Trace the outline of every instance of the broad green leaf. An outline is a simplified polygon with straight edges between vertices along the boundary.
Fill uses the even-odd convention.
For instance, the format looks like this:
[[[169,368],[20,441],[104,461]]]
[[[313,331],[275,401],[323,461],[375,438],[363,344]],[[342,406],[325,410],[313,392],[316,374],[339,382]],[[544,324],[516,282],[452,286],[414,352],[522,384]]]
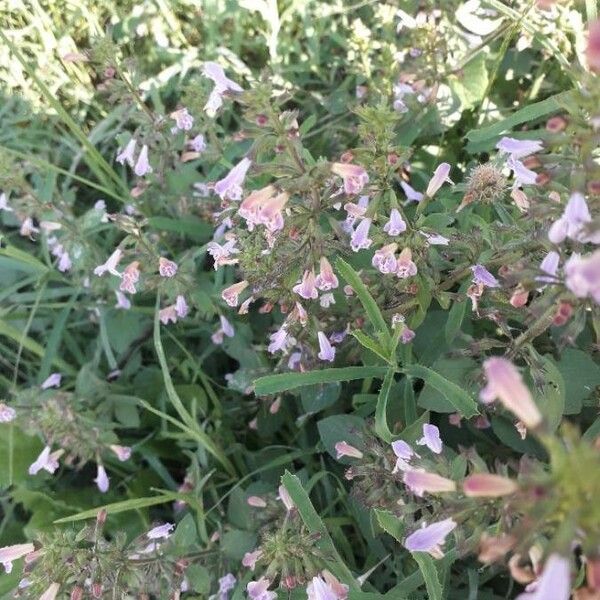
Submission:
[[[532,386],[533,397],[550,429],[555,430],[561,421],[565,405],[565,382],[555,362],[548,356],[541,357],[543,367],[542,382],[541,387]]]
[[[562,375],[565,385],[565,414],[576,414],[582,411],[583,403],[600,384],[600,367],[587,352],[576,348],[566,348],[562,354],[560,360],[557,364],[558,369]]]
[[[312,371],[301,373],[292,372],[265,376],[254,381],[255,394],[259,396],[274,394],[307,385],[319,384],[353,380],[374,377],[383,378],[387,371],[387,367],[376,367],[372,366],[362,367],[358,366],[356,367],[334,368]]]
[[[360,449],[363,447],[364,441],[362,436],[362,432],[365,426],[364,422],[360,417],[353,415],[340,414],[327,417],[319,421],[317,425],[321,441],[330,455],[336,459],[335,444],[343,440]],[[351,459],[346,459],[342,458],[339,462],[345,462],[352,463]]]
[[[351,335],[364,347],[372,352],[377,355],[385,361],[388,362],[390,361],[386,352],[377,341],[373,340],[370,336],[359,330],[351,331]]]
[[[196,542],[197,534],[197,529],[193,515],[188,512],[178,524],[171,538],[171,542],[182,548],[187,548],[191,546]]]
[[[450,86],[459,98],[463,109],[467,109],[479,104],[485,95],[489,80],[488,73],[486,66],[486,55],[483,53],[478,53],[475,58],[467,63],[461,71],[460,77],[455,75],[450,76],[449,81]]]
[[[479,414],[477,403],[471,395],[463,389],[430,368],[414,364],[408,366],[403,369],[407,376],[422,379],[426,384],[430,385],[443,395],[450,404],[467,419]]]
[[[303,409],[308,413],[315,413],[323,410],[334,404],[340,396],[341,386],[338,381],[333,383],[319,384],[303,387],[300,391],[300,396]]]

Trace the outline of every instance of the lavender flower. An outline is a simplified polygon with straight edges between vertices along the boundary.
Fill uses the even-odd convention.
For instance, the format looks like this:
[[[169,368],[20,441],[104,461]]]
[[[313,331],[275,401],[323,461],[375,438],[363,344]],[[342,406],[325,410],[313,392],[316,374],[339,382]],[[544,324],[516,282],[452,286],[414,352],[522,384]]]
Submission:
[[[516,600],[570,600],[571,582],[570,564],[567,559],[557,554],[552,554],[546,561],[542,575],[536,582],[533,590],[519,595]]]
[[[187,108],[183,108],[176,111],[171,114],[171,117],[175,119],[176,123],[176,130],[188,131],[192,129],[194,121],[193,116],[189,112]]]
[[[293,287],[293,291],[305,299],[316,299],[318,296],[318,291],[316,285],[316,278],[313,269],[304,271],[304,273],[301,281]]]
[[[7,574],[11,573],[12,569],[12,563],[17,560],[35,551],[33,544],[29,543],[17,544],[0,548],[0,562],[3,566]]]
[[[540,264],[540,270],[547,275],[536,276],[534,280],[546,283],[554,283],[556,280],[556,275],[559,267],[560,257],[558,253],[554,251],[550,251],[544,258]]]
[[[194,152],[201,153],[205,151],[207,147],[204,135],[199,134],[187,142],[189,146]]]
[[[370,181],[367,173],[363,166],[346,163],[333,163],[331,167],[331,171],[342,178],[345,193],[351,195],[360,193],[365,185]]]
[[[109,488],[109,479],[105,469],[102,464],[97,464],[97,475],[94,481],[98,488],[101,493],[106,493]]]
[[[427,552],[436,558],[441,558],[443,554],[441,547],[445,542],[447,536],[456,528],[457,524],[453,519],[450,518],[424,527],[416,531],[407,537],[403,545],[411,552]]]
[[[417,191],[413,188],[407,183],[403,181],[400,181],[400,185],[402,188],[407,198],[406,203],[415,202],[420,202],[423,198],[423,193]]]
[[[150,539],[165,539],[169,537],[171,532],[176,526],[172,523],[168,523],[168,522],[161,525],[156,526],[146,533],[146,537]]]
[[[417,441],[417,445],[424,445],[428,447],[433,453],[438,454],[442,453],[443,444],[440,437],[439,430],[435,425],[429,424],[423,424],[423,437]]]
[[[524,185],[536,185],[537,174],[533,171],[525,167],[521,161],[511,156],[510,156],[506,162],[507,167],[513,171],[514,177],[514,184],[516,188]]]
[[[273,591],[269,591],[268,588],[271,582],[267,579],[265,577],[261,577],[258,581],[253,581],[248,583],[246,588],[249,596],[252,600],[276,600],[277,597],[277,593]]]
[[[319,343],[320,351],[317,356],[320,359],[324,361],[333,362],[335,358],[335,348],[332,346],[327,337],[323,332],[319,331],[317,335]]]
[[[16,417],[16,411],[11,407],[0,401],[0,423],[7,423],[13,421]]]
[[[509,137],[504,137],[497,143],[496,147],[501,153],[508,154],[513,158],[518,159],[526,157],[543,149],[542,141],[538,140],[520,140]]]
[[[45,390],[51,387],[55,387],[56,388],[60,387],[62,378],[61,374],[56,372],[49,375],[44,381],[41,385],[41,388]]]
[[[441,163],[436,169],[428,185],[427,189],[425,193],[429,198],[433,198],[435,194],[442,186],[446,182],[453,184],[452,180],[448,177],[452,166],[448,163]]]
[[[52,474],[58,469],[59,465],[58,460],[65,450],[60,449],[52,453],[50,447],[46,446],[34,462],[29,466],[28,473],[31,475],[36,475],[40,470],[44,470]]]
[[[320,259],[320,270],[319,274],[316,278],[315,283],[319,290],[326,291],[337,288],[339,284],[338,279],[334,273],[330,263],[326,257],[322,256]]]
[[[472,265],[471,269],[473,273],[473,281],[475,284],[482,285],[486,287],[494,288],[501,287],[498,281],[482,264],[477,264],[473,266]]]
[[[252,163],[249,158],[243,158],[238,164],[234,166],[224,178],[216,182],[214,189],[217,194],[224,200],[227,199],[237,201],[241,199],[242,193],[242,186],[248,170]]]
[[[94,270],[94,274],[97,276],[103,276],[104,272],[108,272],[118,277],[121,277],[121,275],[116,269],[116,268],[122,257],[122,252],[118,247],[110,256],[104,264],[97,266]]]
[[[361,221],[352,234],[350,244],[353,251],[357,252],[362,249],[367,249],[372,245],[372,240],[368,236],[371,223],[371,219],[366,218]]]
[[[573,193],[570,198],[561,217],[553,223],[549,230],[548,235],[549,240],[553,243],[558,244],[562,243],[566,238],[583,243],[589,242],[596,243],[600,243],[600,235],[596,232],[589,233],[585,230],[592,221],[592,218],[587,204],[583,195],[579,193]]]
[[[579,298],[583,298],[591,296],[597,304],[600,304],[600,250],[588,255],[582,256],[574,253],[564,265],[565,283],[568,289]]]
[[[383,230],[385,232],[390,236],[394,237],[406,231],[407,227],[406,223],[403,219],[401,213],[395,208],[391,210],[390,215],[389,221],[384,225]]]
[[[136,163],[134,167],[134,172],[138,177],[142,177],[149,173],[153,171],[148,159],[148,145],[144,144],[141,150]]]
[[[133,137],[127,144],[123,150],[120,150],[116,158],[116,161],[121,164],[127,163],[132,169],[134,165],[134,156],[136,145],[136,141]]]

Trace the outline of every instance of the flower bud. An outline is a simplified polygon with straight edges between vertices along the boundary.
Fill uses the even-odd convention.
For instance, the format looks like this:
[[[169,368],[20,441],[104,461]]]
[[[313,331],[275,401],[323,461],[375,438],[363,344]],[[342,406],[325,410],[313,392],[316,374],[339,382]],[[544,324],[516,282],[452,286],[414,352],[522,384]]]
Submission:
[[[586,578],[589,588],[595,591],[600,591],[600,556],[591,558],[588,557],[586,567]]]
[[[103,591],[103,587],[101,583],[99,582],[94,582],[91,587],[91,592],[93,597],[97,599],[101,598],[102,596]]]
[[[586,51],[587,63],[590,71],[598,73],[600,72],[600,19],[590,25],[588,35],[588,43]]]
[[[106,509],[101,509],[97,514],[96,522],[98,527],[102,527],[106,521],[107,516],[107,512]]]
[[[553,133],[558,133],[563,131],[567,127],[568,123],[564,117],[560,116],[556,116],[549,119],[546,124],[546,129]]]
[[[481,563],[489,564],[501,560],[515,545],[517,540],[511,535],[490,536],[484,533],[481,538],[479,544],[479,551],[478,558]]]
[[[84,589],[79,586],[75,586],[72,590],[70,594],[70,600],[82,600]]]
[[[478,473],[468,476],[463,483],[463,491],[467,497],[499,497],[512,494],[518,489],[517,483],[508,478],[493,474],[485,473]]]

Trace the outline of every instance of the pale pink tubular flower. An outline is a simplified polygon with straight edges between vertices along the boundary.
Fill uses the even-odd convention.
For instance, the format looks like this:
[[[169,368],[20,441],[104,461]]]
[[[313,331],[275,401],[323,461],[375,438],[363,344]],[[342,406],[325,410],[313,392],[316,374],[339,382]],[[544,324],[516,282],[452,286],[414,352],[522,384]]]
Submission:
[[[134,167],[134,172],[138,177],[142,177],[149,173],[153,171],[148,159],[148,145],[144,144],[141,150],[137,160]]]
[[[239,249],[236,246],[237,240],[234,238],[228,240],[222,245],[216,242],[212,241],[207,244],[207,252],[210,254],[214,261],[214,269],[217,270],[220,266],[230,264],[235,264],[240,261],[235,258],[231,258],[231,255],[239,253]]]
[[[416,275],[418,271],[416,265],[412,259],[412,253],[411,248],[407,247],[402,250],[400,254],[396,260],[396,274],[398,277],[404,279]]]
[[[235,284],[234,284],[223,290],[221,295],[223,299],[229,306],[234,307],[238,305],[239,294],[247,288],[249,284],[248,281],[244,280]]]
[[[60,272],[65,272],[69,271],[72,267],[72,262],[69,254],[67,251],[63,251],[60,256],[57,267]]]
[[[403,344],[407,344],[411,342],[415,337],[416,335],[415,331],[406,326],[405,326],[401,333],[400,338],[400,342]]]
[[[336,351],[329,341],[327,337],[323,332],[319,331],[317,335],[319,343],[320,351],[317,356],[320,359],[324,361],[333,362],[335,358]]]
[[[174,112],[170,115],[176,122],[176,129],[184,131],[188,131],[192,129],[194,121],[193,117],[185,107]]]
[[[219,585],[219,589],[218,600],[228,600],[229,596],[229,592],[234,589],[236,582],[236,578],[231,572],[222,577],[218,581]]]
[[[402,217],[401,213],[395,208],[393,208],[390,213],[390,217],[388,222],[384,225],[383,230],[384,232],[393,237],[397,236],[406,231],[407,227],[405,222]]]
[[[307,600],[342,600],[346,598],[348,594],[348,586],[342,584],[336,580],[337,586],[323,577],[316,575],[307,586],[306,590],[307,596]]]
[[[16,417],[16,411],[11,407],[0,401],[0,423],[7,423],[13,421]]]
[[[248,170],[252,164],[250,159],[244,157],[238,164],[234,166],[224,178],[216,182],[214,188],[215,192],[224,200],[227,199],[235,201],[240,200],[242,195],[242,185],[245,179]]]
[[[62,374],[56,372],[49,375],[44,381],[41,385],[41,388],[45,390],[51,387],[55,387],[56,388],[60,387],[62,378]]]
[[[219,64],[212,62],[205,62],[203,66],[203,75],[212,80],[215,85],[215,89],[219,91],[219,93],[224,93],[228,91],[238,92],[242,92],[243,88],[238,84],[226,76],[223,68]]]
[[[372,259],[372,265],[384,274],[395,273],[397,269],[397,261],[395,254],[397,247],[397,243],[391,243],[377,250]]]
[[[109,446],[110,448],[121,462],[127,461],[131,457],[132,451],[130,447],[114,444]]]
[[[268,590],[271,581],[262,576],[258,581],[252,581],[247,584],[247,588],[248,596],[253,600],[276,600],[277,596],[276,592]]]
[[[282,351],[285,353],[289,348],[289,347],[295,343],[295,340],[289,334],[284,323],[275,333],[270,335],[270,343],[268,347],[268,352],[273,354],[278,351]]]
[[[49,586],[43,593],[39,598],[39,600],[55,600],[56,597],[60,589],[60,584],[56,582],[52,582]]]
[[[435,194],[442,186],[446,182],[453,184],[452,180],[448,177],[452,166],[448,163],[441,163],[435,170],[433,175],[428,185],[425,195],[432,199]]]
[[[138,293],[135,286],[138,282],[140,278],[139,261],[133,261],[125,268],[122,274],[122,278],[119,287],[121,291],[133,294]]]
[[[159,275],[166,278],[170,278],[174,277],[178,270],[178,267],[176,263],[167,259],[163,257],[159,257]]]
[[[203,134],[199,134],[187,142],[188,146],[195,152],[200,153],[204,152],[206,150],[207,146],[204,135]]]
[[[586,57],[589,70],[599,74],[600,70],[600,20],[597,20],[590,24],[588,32],[588,41],[586,51]]]
[[[409,463],[414,456],[418,456],[412,449],[410,445],[403,440],[396,440],[390,444],[397,459],[392,473],[396,473],[399,471],[408,471],[412,469]]]
[[[120,278],[121,274],[116,270],[116,268],[122,257],[122,252],[118,247],[110,256],[104,264],[97,266],[94,270],[94,274],[97,276],[102,276],[106,271]]]
[[[26,237],[30,237],[34,234],[39,232],[39,228],[35,227],[32,217],[27,217],[22,221],[19,232],[21,236]]]
[[[294,509],[295,505],[290,495],[285,486],[281,485],[278,488],[278,499],[283,503],[286,508],[288,512]]]
[[[97,475],[94,481],[98,488],[101,493],[106,493],[109,488],[109,479],[105,469],[102,464],[97,464]]]
[[[483,402],[489,403],[498,398],[502,404],[529,428],[536,428],[542,421],[542,416],[540,412],[516,367],[507,359],[500,357],[493,357],[486,360],[483,365],[488,384],[481,390],[480,397]]]
[[[452,492],[456,491],[456,483],[449,479],[441,476],[437,474],[418,469],[411,469],[404,472],[403,479],[406,486],[417,496],[423,496],[424,492],[433,493],[439,493]]]
[[[361,221],[352,234],[350,244],[353,251],[357,252],[362,249],[367,249],[372,245],[372,240],[368,237],[371,224],[371,219],[366,218]]]
[[[316,277],[313,269],[305,270],[301,281],[293,287],[293,291],[305,299],[314,299],[318,298],[318,291],[316,285]]]
[[[349,590],[349,586],[340,582],[329,570],[325,569],[320,573],[327,584],[337,597],[337,600],[344,600],[347,598]]]
[[[595,243],[600,243],[600,237],[597,232],[587,232],[586,229],[592,222],[592,218],[588,207],[584,197],[581,193],[576,192],[571,195],[569,200],[561,217],[553,223],[548,232],[548,239],[553,243],[560,244],[567,238],[584,243],[590,242]]]
[[[25,543],[23,544],[18,544],[0,548],[0,562],[3,566],[7,574],[11,573],[13,561],[17,560],[35,551],[33,543]]]
[[[176,298],[175,306],[175,310],[178,318],[185,318],[189,312],[189,308],[184,296],[179,294]]]
[[[423,424],[423,437],[417,441],[417,445],[426,445],[433,453],[438,454],[442,453],[443,445],[442,440],[441,440],[438,427],[434,425],[426,423],[427,424]]]
[[[358,459],[362,459],[364,455],[360,450],[349,444],[345,441],[340,441],[335,444],[336,456],[338,460],[343,457],[349,457]]]
[[[136,141],[133,137],[127,144],[124,149],[120,150],[116,158],[116,161],[121,164],[127,163],[132,169],[134,165],[134,156],[136,144]]]
[[[435,558],[439,558],[443,557],[443,552],[441,547],[445,542],[447,536],[456,528],[457,524],[453,519],[449,518],[432,524],[419,529],[407,537],[404,543],[405,548],[412,552],[427,552]]]
[[[267,505],[266,501],[262,498],[258,496],[252,495],[247,498],[247,504],[252,507],[259,508],[265,508]]]
[[[261,208],[266,202],[276,194],[276,190],[274,186],[270,185],[252,192],[241,202],[238,214],[246,221],[249,231],[252,231],[256,225],[260,224],[259,215]]]
[[[325,256],[320,257],[320,270],[319,274],[316,278],[315,283],[319,290],[326,291],[337,288],[339,284],[338,279],[334,273],[331,264]]]
[[[407,198],[406,203],[415,202],[420,202],[423,198],[423,193],[419,192],[413,188],[407,183],[403,181],[400,181],[400,185],[402,188]]]
[[[546,562],[542,574],[535,583],[535,588],[533,591],[521,594],[515,600],[569,600],[571,593],[571,579],[570,564],[569,560],[558,554],[551,554]]]
[[[265,225],[268,231],[273,232],[283,229],[284,225],[284,219],[282,211],[289,199],[289,193],[283,192],[275,196],[268,198],[259,208],[257,217],[259,223]]]
[[[346,194],[358,194],[369,181],[368,175],[366,171],[362,166],[346,163],[333,163],[331,167],[331,171],[342,178],[343,182],[344,190]]]
[[[170,322],[175,323],[177,322],[177,313],[175,305],[169,305],[159,311],[159,319],[162,324],[166,325]]]
[[[518,488],[517,483],[511,479],[498,475],[487,473],[479,473],[468,476],[463,482],[463,491],[466,496],[471,497],[500,497],[513,494]]]
[[[51,447],[46,446],[34,462],[29,466],[28,473],[31,475],[36,475],[40,470],[44,470],[52,474],[58,469],[59,465],[58,460],[64,452],[63,448],[51,453]]]
[[[541,140],[521,140],[509,137],[504,137],[496,144],[496,148],[502,153],[507,154],[516,159],[520,159],[543,150],[543,145]]]
[[[255,569],[256,563],[259,561],[263,554],[262,550],[257,550],[245,553],[242,559],[242,565],[253,570]]]
[[[583,298],[591,296],[597,304],[600,304],[600,249],[595,252],[582,257],[578,254],[573,254],[566,263],[564,268],[565,278],[565,283],[568,289],[579,298]]]

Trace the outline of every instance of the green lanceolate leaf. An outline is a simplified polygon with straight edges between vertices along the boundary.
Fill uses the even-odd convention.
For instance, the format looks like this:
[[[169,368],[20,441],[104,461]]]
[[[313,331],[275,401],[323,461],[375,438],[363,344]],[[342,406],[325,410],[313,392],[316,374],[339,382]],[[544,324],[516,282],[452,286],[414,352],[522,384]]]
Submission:
[[[386,367],[374,367],[368,366],[362,367],[333,368],[301,373],[285,373],[265,376],[254,380],[255,393],[259,396],[274,394],[294,389],[305,385],[309,385],[345,381],[375,377],[383,378],[388,370]]]
[[[387,324],[377,304],[358,274],[347,262],[338,257],[335,264],[339,272],[346,281],[352,288],[358,297],[366,312],[368,319],[378,334],[382,336],[383,340],[388,344],[391,340],[391,335]]]
[[[378,436],[383,440],[388,443],[392,441],[392,433],[389,428],[387,422],[387,406],[390,393],[394,380],[395,368],[390,368],[386,374],[377,400],[375,420],[375,430]]]

